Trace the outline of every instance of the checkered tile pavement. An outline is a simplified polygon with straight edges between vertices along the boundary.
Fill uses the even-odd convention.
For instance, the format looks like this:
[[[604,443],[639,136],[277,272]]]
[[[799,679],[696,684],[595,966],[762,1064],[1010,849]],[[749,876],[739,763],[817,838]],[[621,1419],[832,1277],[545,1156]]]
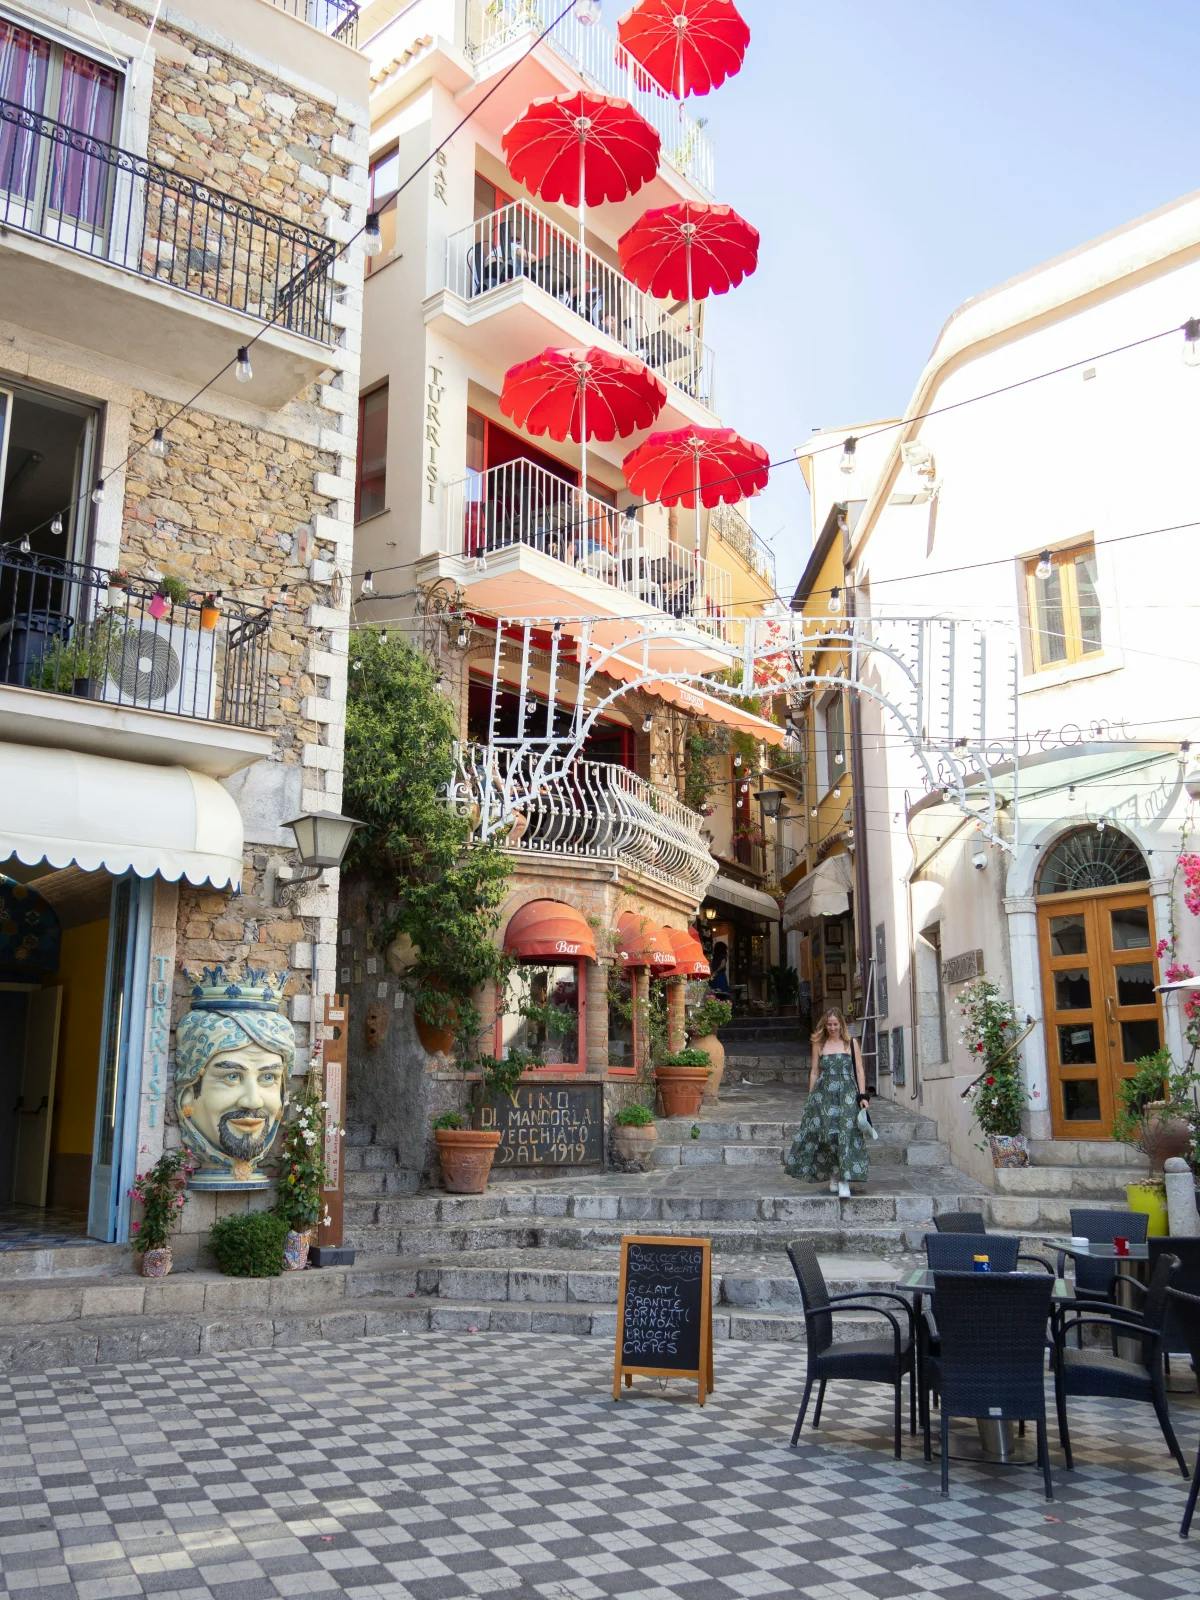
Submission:
[[[1031,1469],[953,1465],[951,1500],[938,1498],[936,1465],[926,1466],[914,1441],[899,1464],[891,1458],[887,1396],[864,1386],[831,1387],[820,1432],[787,1449],[804,1356],[779,1346],[719,1348],[716,1393],[700,1411],[685,1385],[642,1380],[618,1406],[609,1399],[611,1349],[601,1340],[433,1333],[56,1373],[0,1383],[0,1593],[25,1600],[92,1600],[157,1593],[178,1600],[266,1600],[278,1596],[351,1596],[358,1600],[609,1600],[755,1600],[755,1596],[839,1600],[1078,1597],[1082,1600],[1193,1600],[1200,1591],[1200,1540],[1176,1537],[1185,1485],[1171,1467],[1149,1409],[1087,1402],[1072,1409],[1077,1471],[1055,1471],[1057,1500],[1047,1505]],[[1185,1449],[1195,1450],[1200,1408],[1185,1399],[1175,1409]]]

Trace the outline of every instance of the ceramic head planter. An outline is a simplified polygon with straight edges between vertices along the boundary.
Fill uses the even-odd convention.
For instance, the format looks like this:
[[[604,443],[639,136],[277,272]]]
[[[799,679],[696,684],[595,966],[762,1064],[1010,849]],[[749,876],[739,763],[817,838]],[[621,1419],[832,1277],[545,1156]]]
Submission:
[[[205,970],[192,984],[192,1008],[177,1024],[174,1082],[175,1108],[183,1140],[200,1164],[190,1183],[191,1189],[268,1189],[271,1181],[259,1168],[269,1156],[281,1128],[295,1052],[295,1034],[290,1020],[279,1011],[284,975],[248,968],[242,980],[232,980],[220,966]]]

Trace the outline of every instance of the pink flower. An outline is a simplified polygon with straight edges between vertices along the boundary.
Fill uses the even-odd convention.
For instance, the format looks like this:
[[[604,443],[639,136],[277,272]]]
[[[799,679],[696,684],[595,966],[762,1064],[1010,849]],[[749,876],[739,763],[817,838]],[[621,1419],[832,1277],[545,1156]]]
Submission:
[[[140,1232],[141,1227],[141,1223],[135,1220],[131,1225],[131,1231],[136,1234]]]
[[[1172,963],[1165,969],[1165,981],[1172,982],[1193,977],[1195,975],[1193,970],[1187,963]]]

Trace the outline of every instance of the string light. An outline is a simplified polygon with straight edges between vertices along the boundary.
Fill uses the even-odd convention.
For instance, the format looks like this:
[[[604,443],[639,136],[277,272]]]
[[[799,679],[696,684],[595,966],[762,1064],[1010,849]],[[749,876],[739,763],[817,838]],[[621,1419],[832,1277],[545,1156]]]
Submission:
[[[105,484],[103,478],[98,478],[92,491],[90,498],[92,504],[98,506],[102,505],[105,497]]]
[[[1048,581],[1053,571],[1053,564],[1051,554],[1048,550],[1042,550],[1035,568],[1035,577],[1042,582]]]
[[[158,459],[165,459],[168,453],[168,449],[163,427],[155,427],[151,442],[148,447],[150,454]]]
[[[1200,318],[1188,318],[1183,327],[1184,340],[1183,359],[1185,364],[1192,367],[1200,366]]]
[[[1096,831],[1102,833],[1105,831],[1107,824],[1107,819],[1102,816],[1097,819],[1096,826]]]
[[[21,554],[29,554],[31,551],[31,543],[28,534],[23,534],[19,542],[18,547]]]
[[[831,612],[836,614],[840,612],[842,607],[842,592],[840,586],[834,586],[829,590],[828,601],[828,607]]]
[[[845,439],[842,448],[843,453],[840,463],[840,469],[843,474],[850,475],[855,472],[856,464],[857,437],[851,435]]]
[[[379,212],[368,212],[364,228],[364,252],[369,257],[375,257],[379,255],[383,248]]]
[[[375,587],[373,571],[369,568],[364,574],[360,586],[360,597],[369,597],[375,593]]]
[[[644,718],[642,724],[642,730],[643,734],[650,734],[653,724],[653,714],[647,713]]]
[[[50,533],[55,537],[62,537],[64,530],[64,520],[61,514],[56,514],[50,525]]]
[[[248,346],[242,346],[238,348],[235,369],[235,377],[238,382],[244,384],[250,382],[254,376]]]

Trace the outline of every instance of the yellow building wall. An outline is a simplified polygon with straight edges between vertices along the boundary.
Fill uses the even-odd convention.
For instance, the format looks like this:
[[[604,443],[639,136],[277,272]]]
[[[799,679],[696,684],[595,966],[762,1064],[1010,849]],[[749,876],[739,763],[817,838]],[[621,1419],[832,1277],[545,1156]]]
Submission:
[[[809,821],[811,847],[815,849],[825,838],[843,828],[852,814],[853,778],[849,746],[850,723],[848,698],[843,690],[843,723],[847,744],[845,770],[840,782],[841,796],[835,799],[832,787],[827,789],[824,763],[819,760],[816,706],[829,690],[822,688],[815,693],[805,725],[811,786],[810,806],[816,804],[818,815]],[[834,539],[802,611],[803,617],[824,620],[829,616],[829,591],[835,587],[845,588],[840,539]],[[848,653],[843,647],[832,647],[805,653],[812,671],[829,673],[848,664]],[[808,628],[815,643],[822,635],[823,627]]]
[[[107,917],[63,931],[58,981],[64,989],[52,1139],[52,1155],[81,1155],[90,1158],[92,1153],[109,929]]]

